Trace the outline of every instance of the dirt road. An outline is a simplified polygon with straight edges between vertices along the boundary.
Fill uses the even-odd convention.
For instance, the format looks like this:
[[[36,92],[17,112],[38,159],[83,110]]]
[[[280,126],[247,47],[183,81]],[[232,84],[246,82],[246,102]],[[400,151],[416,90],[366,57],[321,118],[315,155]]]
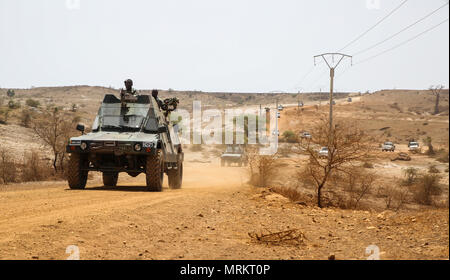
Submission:
[[[389,212],[375,213],[329,209],[325,210],[295,204],[276,194],[246,186],[246,170],[233,167],[220,168],[216,163],[186,163],[184,187],[178,191],[165,188],[161,193],[146,193],[142,187],[144,180],[142,176],[132,179],[125,175],[119,179],[119,187],[106,190],[98,180],[91,181],[84,191],[69,190],[65,183],[36,184],[26,187],[3,188],[0,192],[0,259],[65,259],[70,255],[66,253],[66,248],[71,245],[78,246],[81,259],[325,259],[333,253],[339,259],[364,259],[368,257],[365,252],[366,247],[373,244],[379,246],[382,258],[399,259],[417,259],[448,258],[448,211],[441,211],[401,214]],[[304,244],[288,244],[276,246],[256,243],[251,240],[247,233],[267,229],[273,231],[299,228],[307,236]]]

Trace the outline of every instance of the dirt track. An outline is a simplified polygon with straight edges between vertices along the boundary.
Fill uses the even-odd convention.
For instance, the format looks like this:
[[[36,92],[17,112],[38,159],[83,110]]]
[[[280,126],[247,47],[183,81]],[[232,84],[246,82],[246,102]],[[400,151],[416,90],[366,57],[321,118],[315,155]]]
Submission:
[[[331,253],[342,259],[366,259],[365,248],[373,243],[381,248],[381,258],[407,259],[414,258],[424,259],[448,258],[448,211],[436,211],[429,213],[396,215],[389,212],[381,214],[358,211],[324,210],[294,204],[275,194],[268,194],[245,185],[245,170],[233,167],[221,168],[214,164],[188,163],[185,169],[184,187],[179,190],[164,189],[162,193],[149,193],[142,190],[143,177],[129,180],[126,175],[120,178],[118,189],[105,189],[100,182],[93,180],[84,191],[71,191],[64,183],[53,183],[32,187],[0,190],[0,259],[65,259],[70,255],[66,254],[67,245],[79,246],[81,259],[326,259]],[[247,233],[267,229],[274,231],[299,228],[306,236],[305,244],[272,246],[252,242]]]

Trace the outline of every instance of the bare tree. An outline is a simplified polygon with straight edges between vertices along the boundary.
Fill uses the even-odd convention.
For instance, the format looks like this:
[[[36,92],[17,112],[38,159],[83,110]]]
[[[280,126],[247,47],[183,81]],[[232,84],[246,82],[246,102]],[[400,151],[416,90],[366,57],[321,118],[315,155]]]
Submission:
[[[298,151],[309,155],[309,161],[304,173],[313,181],[317,189],[317,205],[322,208],[322,191],[333,174],[333,176],[349,175],[357,168],[361,160],[365,159],[369,153],[370,147],[366,134],[355,125],[350,124],[337,121],[335,127],[330,131],[327,118],[321,118],[313,130],[311,139],[302,139],[299,143],[299,147]],[[318,152],[321,147],[328,147],[328,157],[323,158]]]
[[[65,153],[65,147],[70,136],[73,132],[74,123],[73,122],[68,115],[63,114],[60,109],[55,107],[53,108],[49,108],[40,115],[36,117],[33,121],[32,127],[35,133],[44,143],[44,144],[52,149],[53,157],[53,162],[52,164],[55,172],[63,171],[63,161]]]
[[[429,88],[434,96],[436,96],[435,107],[434,112],[435,116],[437,114],[439,114],[439,108],[440,94],[442,90],[445,87],[442,85],[438,85],[436,86],[432,86]]]

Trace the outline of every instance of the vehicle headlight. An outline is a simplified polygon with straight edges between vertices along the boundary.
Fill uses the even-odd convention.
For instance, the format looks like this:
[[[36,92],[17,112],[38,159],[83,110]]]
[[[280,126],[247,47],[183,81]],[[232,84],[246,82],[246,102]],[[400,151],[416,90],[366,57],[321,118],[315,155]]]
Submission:
[[[134,146],[134,150],[139,152],[140,151],[142,150],[142,145],[140,143],[136,143]]]
[[[81,141],[79,140],[70,140],[70,145],[75,146],[80,145]]]
[[[80,145],[81,150],[86,150],[87,148],[87,143],[86,142],[82,142]]]

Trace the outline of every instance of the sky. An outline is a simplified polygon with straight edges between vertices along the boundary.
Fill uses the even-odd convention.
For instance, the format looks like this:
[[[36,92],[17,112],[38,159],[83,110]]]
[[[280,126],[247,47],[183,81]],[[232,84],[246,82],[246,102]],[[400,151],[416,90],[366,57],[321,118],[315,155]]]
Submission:
[[[0,88],[28,88],[32,87],[81,85],[123,87],[124,79],[132,78],[137,89],[164,89],[230,92],[304,92],[329,90],[329,71],[325,63],[314,64],[313,56],[323,53],[337,52],[383,18],[405,0],[182,0],[0,0]],[[449,85],[449,21],[399,47],[367,61],[365,59],[392,48],[450,17],[448,4],[433,15],[373,49],[353,57],[353,67],[349,58],[342,60],[336,70],[335,91],[373,91],[383,89],[425,89],[435,84]],[[447,3],[445,0],[409,0],[384,21],[341,52],[352,55],[381,41]]]

